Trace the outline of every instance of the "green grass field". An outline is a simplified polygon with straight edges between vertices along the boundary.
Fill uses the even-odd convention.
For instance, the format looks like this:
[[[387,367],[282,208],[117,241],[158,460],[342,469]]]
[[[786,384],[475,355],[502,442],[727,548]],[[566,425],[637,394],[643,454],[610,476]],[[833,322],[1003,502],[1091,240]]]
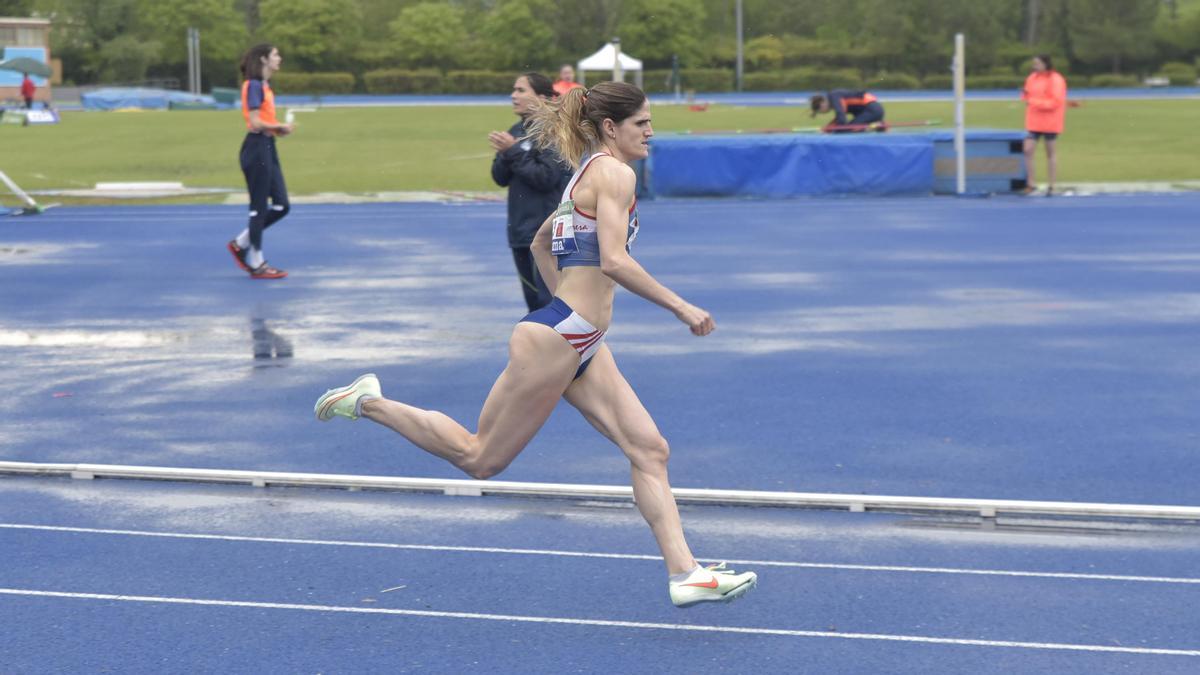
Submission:
[[[492,129],[506,129],[515,118],[504,107],[400,107],[384,108],[328,109],[298,116],[298,133],[280,141],[280,153],[290,192],[295,195],[329,192],[364,193],[386,191],[478,191],[499,189],[490,181],[491,152],[485,136]],[[0,125],[0,168],[28,190],[87,187],[102,181],[181,181],[189,187],[243,187],[236,154],[244,131],[238,111],[113,112],[65,112],[62,125],[26,127]],[[1068,112],[1067,130],[1060,142],[1060,182],[1126,182],[1200,180],[1200,138],[1195,132],[1197,101],[1186,100],[1088,101]],[[803,108],[714,106],[700,113],[679,106],[654,107],[655,131],[761,129],[803,127],[815,124]],[[1021,103],[1014,101],[971,102],[967,109],[968,127],[1020,129],[1023,118]],[[896,103],[886,104],[890,121],[938,119],[948,128],[954,118],[950,102]],[[10,203],[12,198],[0,194],[1,202]]]

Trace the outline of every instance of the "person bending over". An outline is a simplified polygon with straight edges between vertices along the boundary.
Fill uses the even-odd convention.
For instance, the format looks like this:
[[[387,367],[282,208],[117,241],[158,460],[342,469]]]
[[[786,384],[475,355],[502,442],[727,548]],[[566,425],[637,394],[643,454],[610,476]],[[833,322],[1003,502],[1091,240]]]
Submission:
[[[885,131],[884,107],[871,92],[838,89],[812,96],[810,102],[812,116],[834,112],[834,120],[824,127],[824,131],[831,133],[859,132],[868,130]]]

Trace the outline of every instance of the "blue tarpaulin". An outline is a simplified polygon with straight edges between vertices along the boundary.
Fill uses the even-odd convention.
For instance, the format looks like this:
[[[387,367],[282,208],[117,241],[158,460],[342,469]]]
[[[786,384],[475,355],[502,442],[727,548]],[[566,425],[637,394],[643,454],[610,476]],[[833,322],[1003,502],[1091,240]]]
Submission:
[[[756,135],[657,138],[652,141],[648,183],[649,191],[656,196],[750,196],[770,198],[851,193],[866,194],[918,194],[930,192],[933,179],[933,147],[928,138],[914,135],[885,136],[874,134],[836,135],[764,134]]]
[[[111,110],[132,108],[141,109],[168,109],[172,103],[209,104],[215,107],[216,103],[211,96],[195,95],[185,92],[146,88],[107,88],[81,94],[83,108],[90,110]]]
[[[839,194],[895,195],[953,191],[954,155],[951,131],[927,133],[895,134],[866,133],[852,134],[774,134],[663,136],[652,139],[650,156],[640,176],[639,196],[652,197],[723,196],[774,198]],[[1007,192],[1024,186],[1025,174],[1020,147],[1022,132],[1007,130],[967,131],[968,192]]]

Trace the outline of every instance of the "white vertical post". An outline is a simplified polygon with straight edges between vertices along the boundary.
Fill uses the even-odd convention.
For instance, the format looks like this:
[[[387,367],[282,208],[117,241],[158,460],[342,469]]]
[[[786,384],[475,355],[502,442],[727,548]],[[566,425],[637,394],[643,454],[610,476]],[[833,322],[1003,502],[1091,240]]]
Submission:
[[[615,36],[612,40],[612,44],[614,48],[613,82],[622,82],[624,81],[622,64],[620,60],[621,52],[620,38]]]
[[[186,33],[187,56],[188,62],[188,91],[193,92],[194,70],[194,54],[192,36],[192,28],[188,26]]]
[[[199,94],[201,90],[201,66],[199,36],[199,30],[190,26],[187,30],[188,58],[188,92],[195,94]]]
[[[681,77],[678,56],[677,54],[672,56],[672,79],[675,102],[678,103],[682,100],[681,91]]]
[[[196,93],[195,72],[195,66],[196,58],[194,34],[195,30],[193,27],[187,27],[187,34],[188,62],[188,93]]]
[[[955,38],[955,43],[953,67],[953,78],[955,109],[955,119],[954,146],[956,158],[956,191],[959,195],[966,193],[966,158],[965,135],[965,39],[963,33],[956,33]]]
[[[736,0],[736,91],[741,92],[743,88],[744,60],[743,25],[743,4],[742,0]]]
[[[202,84],[201,71],[202,65],[200,39],[200,32],[198,28],[194,30],[194,35],[195,71],[195,94],[200,94],[202,89]]]

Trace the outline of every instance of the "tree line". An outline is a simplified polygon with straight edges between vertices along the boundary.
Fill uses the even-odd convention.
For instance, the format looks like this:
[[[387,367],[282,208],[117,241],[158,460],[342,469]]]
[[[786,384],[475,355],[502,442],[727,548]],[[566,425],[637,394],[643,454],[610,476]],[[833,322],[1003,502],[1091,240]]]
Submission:
[[[186,28],[199,28],[205,86],[236,84],[236,63],[246,46],[264,40],[278,45],[285,57],[285,71],[362,73],[379,69],[520,71],[530,69],[550,70],[589,54],[617,35],[625,51],[643,60],[647,69],[669,69],[674,56],[689,69],[732,69],[736,61],[735,0],[292,0],[0,0],[0,16],[39,16],[53,20],[51,50],[63,62],[64,79],[76,84],[137,81],[152,77],[186,78]],[[1200,0],[743,0],[745,72],[762,74],[799,68],[857,69],[867,81],[894,73],[919,78],[946,73],[955,32],[967,34],[969,72],[979,75],[1020,75],[1031,53],[1050,53],[1061,70],[1086,76],[1103,73],[1149,75],[1168,67],[1194,76],[1200,49]]]

